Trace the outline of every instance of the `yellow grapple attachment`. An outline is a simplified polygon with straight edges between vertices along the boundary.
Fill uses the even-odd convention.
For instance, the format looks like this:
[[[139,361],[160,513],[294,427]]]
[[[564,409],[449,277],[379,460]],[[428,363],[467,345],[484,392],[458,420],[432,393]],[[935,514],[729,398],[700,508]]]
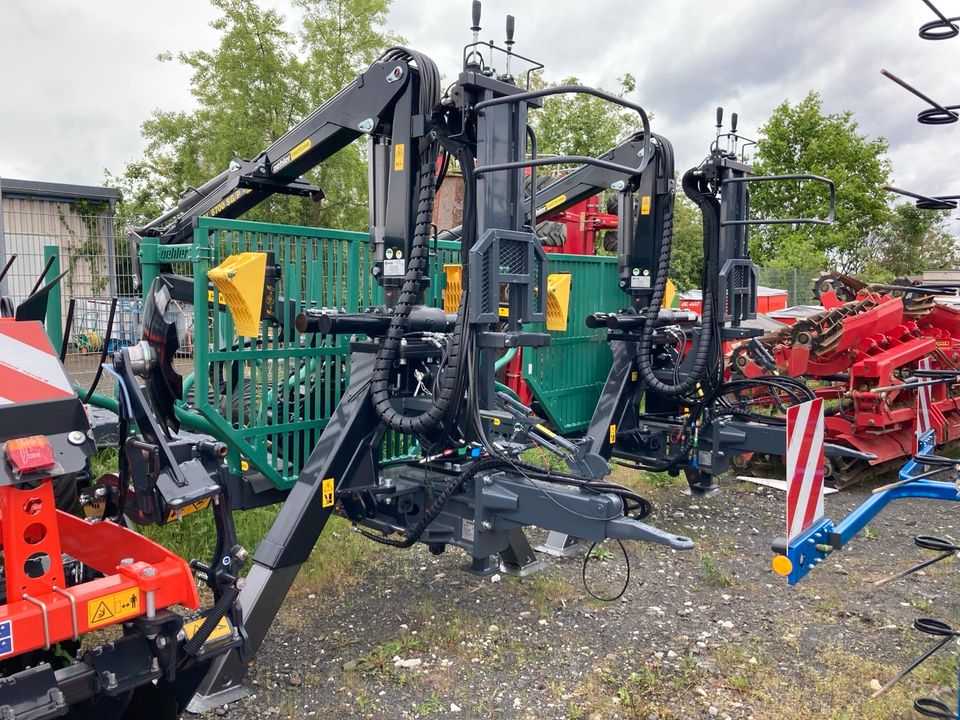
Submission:
[[[229,256],[218,266],[208,271],[208,279],[214,284],[232,316],[237,335],[247,337],[257,337],[260,333],[261,319],[275,316],[276,288],[276,274],[268,257],[271,253],[255,252],[244,252]]]
[[[571,273],[556,273],[548,275],[547,317],[546,322],[547,329],[553,331],[563,331],[567,330],[569,302],[571,290]],[[453,313],[457,312],[462,291],[461,266],[457,264],[445,264],[443,267],[446,279],[446,285],[442,292],[444,311],[448,313]],[[501,306],[499,315],[506,318],[506,307]]]
[[[546,329],[552,331],[566,331],[568,323],[568,314],[571,289],[571,281],[572,277],[570,273],[556,273],[548,275],[547,286]]]

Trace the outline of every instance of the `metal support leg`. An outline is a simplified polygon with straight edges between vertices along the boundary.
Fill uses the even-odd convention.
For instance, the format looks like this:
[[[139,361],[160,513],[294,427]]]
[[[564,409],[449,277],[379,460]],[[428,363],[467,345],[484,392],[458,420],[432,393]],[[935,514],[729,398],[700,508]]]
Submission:
[[[547,564],[538,559],[522,528],[513,528],[508,532],[509,540],[508,548],[500,553],[501,562],[500,567],[501,572],[519,577],[526,577],[545,568]]]
[[[684,475],[688,483],[688,487],[681,490],[683,494],[694,497],[714,497],[722,492],[721,488],[714,481],[714,475],[702,471],[687,468],[683,470]]]
[[[545,542],[534,547],[535,551],[541,553],[562,558],[575,556],[586,550],[586,547],[582,544],[578,538],[556,531],[549,531],[548,535]]]
[[[360,355],[352,358],[353,381],[335,411],[269,532],[256,551],[251,569],[239,597],[251,655],[255,655],[268,631],[301,566],[308,558],[334,508],[335,502],[328,480],[332,479],[337,492],[345,490],[344,480],[361,485],[371,483],[372,461],[380,427],[371,403],[369,380],[374,356]],[[248,692],[240,685],[246,670],[246,663],[236,650],[214,660],[187,709],[193,712],[201,712],[242,697]]]

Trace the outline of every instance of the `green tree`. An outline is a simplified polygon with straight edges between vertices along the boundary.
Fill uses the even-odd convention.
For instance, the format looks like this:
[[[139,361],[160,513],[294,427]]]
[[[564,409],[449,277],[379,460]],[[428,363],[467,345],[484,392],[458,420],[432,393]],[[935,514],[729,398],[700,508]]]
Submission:
[[[753,233],[753,256],[757,264],[776,267],[832,268],[849,273],[861,273],[872,259],[869,239],[879,237],[890,220],[889,195],[881,186],[889,180],[890,164],[884,155],[889,145],[883,137],[871,139],[860,133],[852,112],[824,114],[819,94],[812,92],[795,106],[786,101],[777,107],[760,133],[755,164],[757,174],[811,173],[831,178],[837,186],[836,220],[831,226],[797,225],[762,226]],[[824,185],[785,181],[753,185],[751,202],[753,217],[824,217],[828,206]]]
[[[944,224],[950,213],[919,209],[912,203],[903,203],[896,206],[886,227],[879,233],[871,244],[872,258],[865,268],[864,277],[876,281],[889,280],[904,275],[917,275],[928,269],[960,269],[960,248],[955,237],[948,233]]]
[[[678,183],[674,217],[674,231],[670,269],[670,277],[680,291],[701,287],[703,263],[703,243],[702,216],[697,206],[684,195]]]
[[[125,223],[150,218],[172,204],[183,190],[197,186],[226,168],[233,158],[253,158],[365,68],[393,39],[377,28],[384,22],[390,0],[293,0],[305,16],[296,35],[286,30],[281,13],[259,7],[255,0],[209,0],[221,12],[211,25],[220,35],[214,48],[159,56],[160,61],[176,61],[192,69],[190,87],[197,109],[187,112],[156,111],[141,127],[147,146],[142,158],[128,164],[119,176],[107,176],[121,189],[123,198],[118,214]],[[323,187],[330,200],[317,205],[306,199],[277,196],[246,214],[245,218],[356,229],[366,226],[366,173],[362,147],[357,142],[310,174],[309,179]]]
[[[565,94],[546,97],[542,109],[531,112],[530,121],[537,135],[539,154],[572,155],[586,155],[595,156],[614,147],[617,142],[641,127],[639,116],[632,111],[611,104],[599,98],[582,94]],[[622,97],[636,89],[634,76],[627,74],[618,80],[618,88],[614,94]],[[538,73],[533,82],[534,87],[545,87],[549,85]],[[560,85],[580,84],[579,79],[571,76],[564,79]]]

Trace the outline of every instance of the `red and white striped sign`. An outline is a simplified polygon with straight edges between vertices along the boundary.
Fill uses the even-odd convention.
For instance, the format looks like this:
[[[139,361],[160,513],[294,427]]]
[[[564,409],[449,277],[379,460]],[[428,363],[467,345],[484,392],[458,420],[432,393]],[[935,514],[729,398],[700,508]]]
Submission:
[[[932,386],[928,384],[920,387],[916,389],[917,423],[916,432],[914,437],[913,452],[915,453],[919,452],[919,438],[934,428],[931,417],[931,411],[933,400]],[[929,358],[922,358],[917,366],[921,370],[931,370],[931,363]],[[927,378],[921,378],[922,382]]]
[[[0,322],[0,405],[58,399],[75,396],[72,386],[40,322],[18,322],[6,320]]]
[[[787,446],[786,457],[787,479],[787,539],[790,543],[824,515],[823,493],[824,441],[824,427],[823,398],[817,399],[789,407],[787,413]]]

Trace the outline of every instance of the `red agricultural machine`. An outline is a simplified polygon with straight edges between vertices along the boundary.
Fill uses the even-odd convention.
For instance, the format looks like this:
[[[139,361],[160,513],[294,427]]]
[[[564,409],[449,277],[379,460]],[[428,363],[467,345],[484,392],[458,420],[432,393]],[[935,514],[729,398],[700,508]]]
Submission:
[[[937,445],[960,438],[960,310],[934,300],[938,289],[905,285],[868,285],[844,276],[829,276],[817,282],[822,307],[807,306],[769,315],[785,325],[734,347],[728,355],[731,376],[748,378],[774,373],[806,380],[817,396],[828,400],[825,431],[828,441],[871,454],[875,459],[827,458],[826,475],[837,487],[853,484],[901,463],[915,451],[917,430],[935,429]],[[775,403],[768,398],[760,403],[772,407]],[[918,414],[918,392],[924,411]]]

